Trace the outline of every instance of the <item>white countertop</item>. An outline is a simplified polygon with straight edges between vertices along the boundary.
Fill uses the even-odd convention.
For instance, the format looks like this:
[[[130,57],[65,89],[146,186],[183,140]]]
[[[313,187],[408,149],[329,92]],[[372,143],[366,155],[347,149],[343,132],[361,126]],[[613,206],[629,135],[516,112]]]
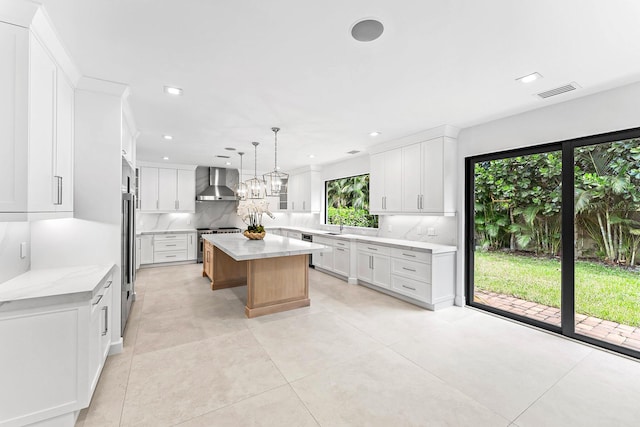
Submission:
[[[141,230],[136,232],[137,235],[168,234],[178,234],[191,233],[195,233],[198,231],[194,228],[192,229],[181,229],[159,230]]]
[[[303,233],[340,239],[376,243],[406,249],[410,249],[429,252],[433,254],[456,252],[458,250],[455,246],[408,240],[386,238],[345,233],[343,234],[331,234],[331,231],[298,227],[283,226],[281,227],[272,227],[273,229],[277,228],[283,230],[299,231]],[[267,234],[269,229],[267,227]]]
[[[239,233],[233,234],[213,234],[203,235],[204,239],[210,242],[231,257],[237,261],[278,257],[316,253],[327,252],[332,249],[324,245],[293,239],[286,237],[267,234],[263,240],[250,240]]]
[[[115,266],[111,265],[95,265],[71,267],[32,270],[3,283],[0,283],[0,310],[11,309],[12,303],[28,300],[49,299],[59,297],[65,297],[69,302],[84,299],[89,300],[100,283]]]

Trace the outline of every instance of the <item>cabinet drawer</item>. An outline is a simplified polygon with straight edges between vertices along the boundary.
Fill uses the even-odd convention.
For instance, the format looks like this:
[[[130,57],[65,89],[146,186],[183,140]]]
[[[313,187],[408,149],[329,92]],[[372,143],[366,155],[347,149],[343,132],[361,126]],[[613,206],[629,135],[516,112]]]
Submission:
[[[154,262],[157,263],[163,262],[184,261],[187,259],[187,253],[185,249],[181,251],[174,251],[156,252],[154,256]]]
[[[429,283],[431,282],[431,268],[430,264],[427,264],[411,261],[394,258],[391,258],[391,272],[392,274],[404,276],[412,279]]]
[[[350,244],[348,241],[341,240],[337,239],[334,239],[333,243],[336,248],[340,247],[343,248],[349,248]]]
[[[391,289],[394,291],[413,298],[429,303],[431,303],[431,285],[427,283],[402,277],[391,275]]]
[[[154,240],[155,242],[166,241],[187,241],[188,234],[158,234],[154,236]]]
[[[334,246],[335,239],[319,236],[314,236],[313,238],[313,242],[316,243],[329,246]]]
[[[155,248],[154,252],[156,253],[156,257],[158,252],[166,251],[187,250],[187,242],[186,238],[183,240],[166,240],[156,241],[154,246]]]
[[[384,255],[390,255],[391,249],[390,247],[373,244],[361,242],[357,242],[357,250],[362,251]]]
[[[431,264],[431,254],[427,252],[423,252],[406,249],[395,248],[391,248],[391,256],[402,259]]]

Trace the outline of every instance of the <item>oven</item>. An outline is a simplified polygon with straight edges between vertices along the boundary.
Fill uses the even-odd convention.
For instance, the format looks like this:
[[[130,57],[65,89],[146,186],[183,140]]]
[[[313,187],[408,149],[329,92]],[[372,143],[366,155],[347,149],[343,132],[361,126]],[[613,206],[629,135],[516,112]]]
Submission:
[[[197,257],[197,262],[202,264],[203,260],[204,240],[202,237],[205,234],[214,234],[235,233],[239,233],[242,231],[236,227],[218,227],[214,228],[197,228],[197,240],[198,244]]]

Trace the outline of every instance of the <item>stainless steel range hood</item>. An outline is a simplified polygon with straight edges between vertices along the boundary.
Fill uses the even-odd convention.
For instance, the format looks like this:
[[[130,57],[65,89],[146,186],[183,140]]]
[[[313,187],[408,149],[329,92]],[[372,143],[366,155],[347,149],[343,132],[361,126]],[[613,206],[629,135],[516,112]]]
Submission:
[[[223,168],[213,167],[209,167],[209,186],[199,194],[197,195],[196,200],[201,201],[229,201],[238,200],[234,191],[228,186],[227,175],[228,172],[237,172],[234,170],[228,170]]]

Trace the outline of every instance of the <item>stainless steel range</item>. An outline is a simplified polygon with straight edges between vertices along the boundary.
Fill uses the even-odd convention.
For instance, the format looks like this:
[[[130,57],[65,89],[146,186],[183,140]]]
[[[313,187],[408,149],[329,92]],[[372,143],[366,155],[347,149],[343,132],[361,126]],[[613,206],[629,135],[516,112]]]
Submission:
[[[202,235],[207,234],[215,234],[236,233],[240,233],[242,229],[235,227],[217,227],[213,228],[197,228],[198,247],[197,258],[198,263],[203,263],[203,240]]]

